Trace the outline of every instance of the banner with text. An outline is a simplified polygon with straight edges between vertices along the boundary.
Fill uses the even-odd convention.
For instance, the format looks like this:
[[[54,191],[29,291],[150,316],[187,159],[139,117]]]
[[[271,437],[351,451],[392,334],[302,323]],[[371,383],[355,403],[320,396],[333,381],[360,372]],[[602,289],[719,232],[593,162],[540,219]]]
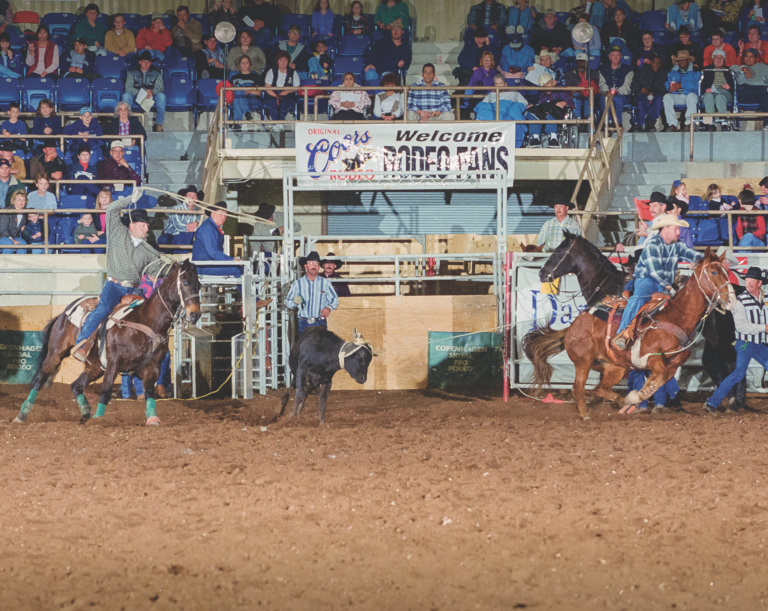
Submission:
[[[0,330],[0,383],[15,384],[30,384],[36,371],[41,358],[41,352],[43,344],[43,331],[20,331]]]
[[[498,387],[503,378],[502,333],[481,332],[470,334],[459,332],[443,332],[429,331],[428,388],[481,388],[487,391]]]
[[[311,178],[302,178],[299,183],[303,186],[343,179],[338,173],[356,173],[355,180],[407,183],[411,179],[414,183],[423,184],[425,180],[460,183],[471,181],[475,185],[495,187],[496,177],[488,171],[503,171],[508,173],[508,184],[513,180],[515,147],[515,122],[448,123],[444,122],[404,124],[380,121],[368,124],[338,124],[296,123],[297,171],[314,173]],[[389,177],[376,179],[374,172],[419,172],[416,176]],[[441,173],[446,171],[463,173],[458,175]]]

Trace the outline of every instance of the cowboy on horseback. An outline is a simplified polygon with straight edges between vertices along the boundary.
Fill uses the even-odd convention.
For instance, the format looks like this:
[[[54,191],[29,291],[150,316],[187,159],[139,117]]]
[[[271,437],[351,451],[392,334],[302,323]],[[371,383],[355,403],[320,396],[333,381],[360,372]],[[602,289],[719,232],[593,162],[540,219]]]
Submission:
[[[612,341],[612,345],[619,350],[626,350],[631,341],[630,333],[627,329],[644,304],[648,302],[654,293],[671,292],[675,275],[680,261],[692,263],[702,258],[701,254],[678,241],[681,227],[689,227],[688,223],[670,214],[658,216],[650,228],[659,232],[648,239],[642,251],[634,273],[634,294],[628,301],[621,320],[616,337]]]
[[[121,198],[109,205],[106,212],[107,237],[107,279],[104,285],[97,305],[86,319],[77,337],[77,344],[71,355],[80,361],[86,362],[97,330],[102,322],[120,302],[124,296],[137,293],[143,269],[161,255],[145,241],[149,228],[149,217],[144,209],[131,209],[126,217],[121,218],[121,211],[133,203],[131,198]],[[134,193],[141,194],[140,189]]]

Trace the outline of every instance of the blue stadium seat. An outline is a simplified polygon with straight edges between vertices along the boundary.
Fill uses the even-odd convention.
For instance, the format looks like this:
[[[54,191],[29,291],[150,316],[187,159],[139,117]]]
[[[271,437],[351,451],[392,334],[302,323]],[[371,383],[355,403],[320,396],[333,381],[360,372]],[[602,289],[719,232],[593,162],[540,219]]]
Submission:
[[[27,40],[25,35],[19,33],[16,29],[12,28],[7,28],[6,33],[9,34],[10,40],[10,48],[15,51],[20,50],[27,45]]]
[[[124,13],[126,24],[126,28],[135,34],[141,29],[145,27],[145,16],[135,13]]]
[[[334,14],[332,29],[333,35],[336,41],[342,36],[342,32],[344,19],[341,14]]]
[[[88,195],[61,195],[59,202],[58,209],[82,209],[86,208],[91,209],[95,209],[95,197]]]
[[[563,24],[565,24],[570,14],[569,12],[558,12],[556,13],[557,21]]]
[[[108,14],[101,11],[95,20],[102,25],[107,32],[111,27],[110,18]],[[84,14],[81,18],[85,18]]]
[[[283,15],[281,25],[279,29],[281,32],[287,34],[288,30],[291,25],[299,25],[301,28],[301,36],[304,37],[310,35],[311,16],[304,14],[289,14],[287,15]]]
[[[29,78],[22,81],[21,90],[21,112],[35,112],[40,102],[44,99],[49,99],[55,103],[55,82],[50,78]]]
[[[371,13],[372,14],[364,14],[367,18],[368,22],[368,34],[371,35],[375,29],[375,14]]]
[[[654,32],[659,31],[664,31],[667,17],[667,11],[662,9],[663,10],[651,10],[643,12],[643,20],[645,28]]]
[[[196,129],[198,117],[201,112],[213,112],[217,106],[219,98],[215,90],[217,84],[223,81],[220,79],[199,79],[195,86],[194,123]]]
[[[317,100],[311,95],[308,99],[308,116],[314,116],[315,103],[318,107],[318,114],[327,113],[328,103],[327,97],[326,99]],[[319,79],[301,79],[300,84],[302,87],[306,86],[310,89],[321,89],[328,86],[328,81]],[[303,93],[299,97],[299,106],[303,109]]]
[[[142,175],[142,167],[143,163],[141,158],[140,151],[138,147],[126,147],[124,150],[124,158],[131,168],[140,176]]]
[[[88,80],[84,78],[67,78],[58,80],[56,87],[56,98],[58,110],[65,111],[76,111],[85,106],[91,106],[91,86]]]
[[[7,112],[9,109],[9,104],[12,102],[20,102],[21,86],[19,80],[8,77],[0,78],[0,110]]]
[[[124,89],[124,81],[120,79],[110,78],[100,78],[94,80],[92,84],[92,98],[94,111],[100,113],[113,112],[117,104],[121,99]]]
[[[362,56],[338,56],[334,63],[332,73],[334,80],[345,73],[350,72],[354,74],[358,82],[360,82],[364,71],[365,64]]]
[[[190,112],[194,110],[195,102],[195,93],[194,82],[191,78],[175,76],[171,76],[165,83],[166,103],[166,110],[169,112]]]
[[[105,56],[97,56],[95,65],[96,73],[105,78],[125,79],[127,75],[128,62],[126,58],[118,55],[109,54]]]
[[[51,36],[60,35],[68,36],[71,29],[79,19],[74,13],[46,13],[41,22],[46,25],[49,29]]]
[[[163,77],[165,81],[173,77],[183,77],[187,79],[194,80],[196,72],[193,58],[183,57],[173,57],[165,60],[163,68]]]
[[[207,34],[211,33],[211,28],[208,15],[206,14],[191,14],[190,17],[201,24],[202,28],[203,34]]]
[[[337,50],[337,56],[363,56],[371,43],[370,37],[366,35],[359,35],[349,34],[342,37],[339,42]]]

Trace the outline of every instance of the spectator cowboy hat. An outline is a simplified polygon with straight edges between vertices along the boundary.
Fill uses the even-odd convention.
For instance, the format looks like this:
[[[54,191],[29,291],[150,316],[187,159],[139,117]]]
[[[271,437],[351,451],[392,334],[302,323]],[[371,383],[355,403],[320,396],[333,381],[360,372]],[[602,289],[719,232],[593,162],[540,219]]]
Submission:
[[[664,214],[657,217],[654,221],[651,227],[652,230],[658,230],[670,226],[675,226],[683,228],[689,227],[689,225],[686,221],[678,219],[676,216],[669,214]]]
[[[137,59],[137,61],[143,61],[147,60],[149,61],[153,61],[153,59],[152,54],[148,51],[145,50],[140,53]]]
[[[112,142],[110,146],[110,150],[117,148],[125,149],[122,141],[120,140],[116,140]]]
[[[689,52],[686,50],[680,50],[677,55],[673,55],[672,58],[675,61],[679,61],[684,59],[689,61],[693,59]]]
[[[335,265],[337,270],[343,266],[343,262],[338,259],[332,259],[329,257],[336,257],[335,253],[329,252],[327,255],[328,258],[320,261],[320,265],[323,266],[329,263]]]
[[[572,204],[574,203],[570,201],[552,200],[548,205],[553,208],[554,208],[555,205],[567,205],[569,210],[573,210],[575,208],[575,204]]]
[[[542,73],[538,78],[538,82],[539,86],[543,86],[547,84],[549,82],[554,79],[550,74],[546,73]]]
[[[191,192],[197,195],[198,200],[204,200],[204,191],[198,190],[194,185],[190,185],[178,191],[178,195],[185,197]]]
[[[768,284],[768,280],[765,276],[763,272],[759,267],[755,266],[750,266],[745,274],[738,273],[740,276],[745,279],[749,278],[753,279],[760,280],[762,285]]]
[[[259,218],[266,220],[269,220],[273,215],[275,211],[275,206],[265,203],[261,203],[258,208],[254,215]]]
[[[670,197],[666,202],[666,208],[668,212],[671,211],[672,207],[676,206],[680,208],[681,212],[680,213],[682,217],[688,213],[689,206],[686,202],[675,197]]]
[[[736,266],[741,265],[731,249],[725,246],[721,246],[717,251],[716,255],[718,258],[725,254],[725,260],[730,261],[731,265]]]
[[[304,267],[308,262],[314,261],[321,265],[321,260],[318,253],[315,251],[311,251],[307,257],[299,257],[299,263],[300,267]]]
[[[121,220],[127,228],[131,223],[137,223],[137,222],[149,224],[149,219],[146,210],[142,209],[129,209],[126,215],[122,216]]]
[[[0,151],[11,152],[15,151],[15,148],[13,142],[9,140],[5,140],[7,141],[0,142]]]
[[[539,55],[540,61],[542,57],[549,57],[551,58],[553,62],[557,59],[557,55],[553,52],[542,50]]]

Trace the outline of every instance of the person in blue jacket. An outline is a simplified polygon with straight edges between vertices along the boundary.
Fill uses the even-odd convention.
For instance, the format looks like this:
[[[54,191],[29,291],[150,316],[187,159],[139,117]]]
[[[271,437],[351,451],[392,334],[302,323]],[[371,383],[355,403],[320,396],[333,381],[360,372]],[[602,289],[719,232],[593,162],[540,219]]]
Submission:
[[[502,34],[507,24],[507,16],[506,7],[495,0],[484,0],[478,4],[472,6],[467,17],[467,29],[469,30],[482,27],[491,28]]]
[[[678,63],[668,74],[667,85],[668,93],[663,98],[665,113],[669,126],[666,131],[671,132],[678,131],[678,121],[677,114],[674,109],[674,105],[686,105],[685,121],[683,129],[687,128],[690,123],[692,114],[697,111],[700,74],[691,64],[692,58],[688,51],[682,50],[672,58]]]
[[[83,140],[67,140],[68,147],[79,147],[80,144],[89,144],[91,149],[99,147],[103,142],[100,140],[88,140],[87,136],[103,136],[103,130],[98,120],[94,120],[91,107],[85,107],[80,108],[80,119],[64,127],[63,134],[68,135],[83,135]]]
[[[532,47],[523,44],[523,35],[516,33],[509,36],[509,44],[504,47],[501,54],[501,60],[499,64],[499,71],[507,78],[524,78],[534,65],[535,61],[535,54]]]
[[[683,25],[688,27],[692,34],[698,33],[703,27],[703,22],[700,14],[698,5],[690,0],[677,0],[667,8],[667,20],[665,27],[675,32]]]
[[[474,71],[480,66],[480,60],[482,55],[485,51],[489,51],[493,53],[495,63],[499,61],[498,48],[494,48],[490,46],[487,32],[483,27],[475,29],[473,41],[465,43],[459,55],[458,60],[459,66],[453,70],[453,74],[457,79],[460,85],[464,86],[468,84]]]
[[[226,202],[220,201],[215,205],[221,209],[206,212],[209,216],[196,231],[192,252],[192,262],[215,261],[234,261],[233,257],[226,255],[223,251],[224,240],[222,227],[227,217]],[[232,276],[238,278],[242,276],[244,269],[240,266],[224,266],[220,267],[202,266],[197,270],[200,275]]]
[[[507,11],[508,15],[507,22],[507,34],[518,33],[530,33],[536,17],[536,12],[534,8],[529,5],[528,0],[516,0],[518,6],[511,6]]]

